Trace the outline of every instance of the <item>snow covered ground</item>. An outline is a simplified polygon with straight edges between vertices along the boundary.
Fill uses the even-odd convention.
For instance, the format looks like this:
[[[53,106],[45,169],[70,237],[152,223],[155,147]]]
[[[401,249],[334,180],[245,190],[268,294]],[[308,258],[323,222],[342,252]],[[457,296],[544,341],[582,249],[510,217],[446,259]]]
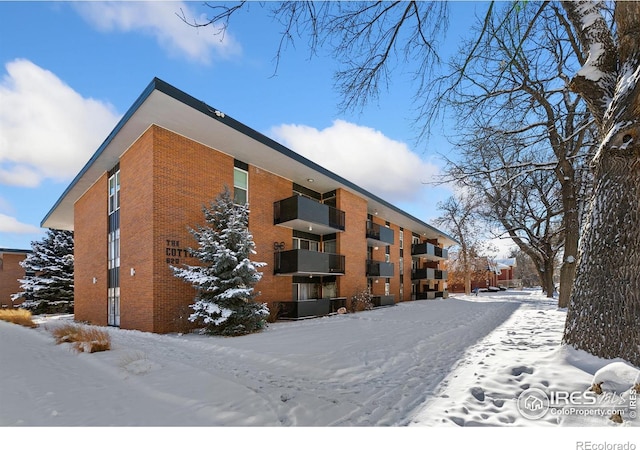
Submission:
[[[33,330],[0,321],[0,425],[18,434],[23,426],[45,427],[48,437],[69,426],[116,426],[135,433],[153,427],[153,435],[166,445],[171,438],[184,439],[183,429],[158,427],[219,427],[215,433],[227,435],[238,427],[253,427],[245,435],[264,437],[264,431],[283,426],[288,431],[265,437],[272,446],[298,448],[310,439],[314,445],[337,433],[341,442],[345,427],[352,427],[346,436],[367,440],[367,447],[397,446],[404,438],[423,447],[434,439],[467,439],[476,448],[484,448],[467,426],[489,425],[493,438],[486,442],[492,449],[513,448],[508,438],[518,429],[516,448],[537,448],[542,433],[534,431],[542,426],[571,431],[560,434],[568,448],[578,448],[575,441],[633,443],[640,449],[639,423],[630,395],[637,369],[617,361],[605,361],[559,344],[566,313],[536,291],[511,291],[450,298],[446,300],[410,302],[366,312],[270,325],[266,331],[249,336],[225,338],[196,335],[160,335],[111,328],[112,351],[91,354],[75,353],[67,344],[57,345],[47,330],[70,317],[40,318],[41,327]],[[595,376],[610,393],[600,397],[588,392]],[[609,420],[608,409],[623,410],[623,424]],[[209,436],[208,428],[190,428],[188,435]],[[552,400],[541,409],[537,404],[540,392]],[[380,435],[381,426],[392,426],[392,430]],[[544,431],[545,440],[555,435]]]

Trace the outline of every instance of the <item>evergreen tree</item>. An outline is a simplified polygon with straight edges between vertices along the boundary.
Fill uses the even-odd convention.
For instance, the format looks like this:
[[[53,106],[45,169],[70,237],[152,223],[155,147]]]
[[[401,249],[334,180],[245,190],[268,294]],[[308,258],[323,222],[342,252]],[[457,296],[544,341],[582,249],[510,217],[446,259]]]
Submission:
[[[190,322],[202,322],[206,333],[230,336],[248,334],[262,329],[266,324],[268,309],[266,304],[254,302],[256,294],[253,287],[261,278],[263,274],[256,269],[267,264],[249,261],[250,255],[256,253],[253,238],[248,229],[249,205],[236,205],[228,188],[223,191],[209,207],[203,207],[206,224],[190,231],[200,246],[196,249],[189,249],[193,256],[197,257],[204,265],[198,266],[171,267],[175,276],[193,285],[198,291],[192,308],[194,312],[189,318]]]
[[[22,291],[11,296],[13,300],[25,299],[23,306],[37,313],[49,312],[49,303],[67,302],[68,305],[74,300],[74,247],[73,232],[61,230],[48,230],[44,238],[40,241],[31,241],[32,251],[20,264],[25,270],[27,274],[20,282]]]

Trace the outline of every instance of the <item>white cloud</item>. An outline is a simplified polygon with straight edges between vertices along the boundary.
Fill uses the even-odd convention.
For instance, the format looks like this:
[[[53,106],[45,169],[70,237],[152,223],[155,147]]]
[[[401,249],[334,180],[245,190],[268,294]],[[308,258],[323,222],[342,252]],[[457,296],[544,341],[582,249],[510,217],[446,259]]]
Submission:
[[[321,130],[302,125],[283,125],[272,128],[271,133],[275,139],[302,155],[336,173],[388,201],[398,202],[415,200],[424,195],[425,182],[431,181],[439,170],[437,166],[426,162],[410,150],[406,144],[389,138],[379,131],[340,120],[335,120],[332,126]]]
[[[195,28],[185,23],[177,14],[183,15],[190,23],[194,18],[199,23],[206,22],[206,16],[202,14],[198,16],[188,4],[184,2],[150,1],[133,2],[123,1],[121,2],[78,2],[74,4],[82,17],[101,31],[108,32],[116,30],[123,32],[138,31],[156,38],[159,44],[173,55],[181,55],[190,60],[206,64],[210,63],[212,50],[220,57],[227,57],[240,53],[240,46],[228,32],[222,33],[220,29],[209,26],[201,28]]]
[[[74,176],[87,161],[117,122],[118,116],[111,105],[92,99],[84,98],[52,73],[27,60],[18,59],[6,64],[6,74],[0,82],[0,174],[0,184],[34,187],[39,185],[45,177],[57,181],[65,181]]]
[[[39,233],[42,231],[40,228],[30,224],[26,224],[18,221],[16,218],[0,213],[0,232],[7,233],[15,233],[22,234]]]

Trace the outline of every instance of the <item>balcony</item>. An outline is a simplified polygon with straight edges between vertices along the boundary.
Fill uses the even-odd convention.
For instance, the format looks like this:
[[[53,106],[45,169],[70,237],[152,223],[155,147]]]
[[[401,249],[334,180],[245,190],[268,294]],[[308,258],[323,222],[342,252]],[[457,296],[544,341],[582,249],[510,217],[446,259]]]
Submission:
[[[411,256],[423,257],[434,260],[441,259],[448,259],[448,250],[442,248],[426,242],[418,244],[413,244],[411,247]]]
[[[394,264],[380,261],[367,260],[366,267],[366,277],[381,277],[390,278],[394,277]]]
[[[447,280],[447,275],[448,277],[447,271],[440,270],[431,268],[425,268],[421,269],[413,269],[411,275],[411,280]]]
[[[448,291],[426,290],[428,291],[420,292],[416,293],[412,296],[414,300],[430,300],[438,298],[444,298],[444,299],[448,298]]]
[[[284,251],[274,253],[274,274],[279,275],[303,276],[314,275],[341,275],[345,273],[345,259],[344,255],[319,252],[301,249]]]
[[[280,309],[278,319],[297,319],[302,318],[322,316],[337,312],[339,308],[346,307],[346,298],[324,298],[320,299],[312,299],[297,301],[284,301],[276,303]]]
[[[393,230],[387,227],[371,222],[367,222],[366,237],[368,241],[368,245],[372,247],[380,245],[394,245],[394,234]]]
[[[345,212],[335,208],[318,202],[306,197],[296,195],[286,199],[274,202],[274,225],[278,225],[294,229],[299,231],[310,232],[319,235],[331,234],[345,230]]]
[[[374,306],[375,307],[391,306],[395,305],[395,300],[393,295],[381,295],[377,296],[373,295],[371,299]]]

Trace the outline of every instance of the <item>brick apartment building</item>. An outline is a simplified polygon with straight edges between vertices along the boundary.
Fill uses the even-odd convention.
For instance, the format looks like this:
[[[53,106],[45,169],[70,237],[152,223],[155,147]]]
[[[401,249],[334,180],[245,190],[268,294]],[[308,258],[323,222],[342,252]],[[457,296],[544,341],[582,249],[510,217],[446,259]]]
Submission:
[[[12,301],[11,296],[21,291],[20,284],[18,280],[24,278],[26,274],[25,270],[20,264],[32,250],[0,248],[0,308],[8,308],[20,304],[23,300]]]
[[[172,275],[169,265],[198,264],[186,249],[197,245],[187,229],[203,222],[202,206],[213,200],[227,185],[238,201],[251,204],[249,228],[253,235],[257,251],[254,260],[268,263],[256,288],[261,294],[257,299],[272,305],[280,302],[285,316],[295,318],[327,314],[337,309],[358,291],[369,288],[378,306],[409,300],[447,296],[446,275],[439,264],[447,258],[446,247],[456,243],[451,237],[189,95],[160,80],[154,78],[43,220],[42,227],[75,230],[75,318],[79,321],[161,333],[175,331],[175,317],[194,301],[194,289]]]

